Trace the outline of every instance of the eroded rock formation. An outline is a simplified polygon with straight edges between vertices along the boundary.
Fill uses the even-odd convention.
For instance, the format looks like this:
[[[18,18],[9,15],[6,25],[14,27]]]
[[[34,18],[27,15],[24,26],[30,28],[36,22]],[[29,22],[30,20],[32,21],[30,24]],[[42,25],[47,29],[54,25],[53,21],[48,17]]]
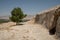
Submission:
[[[58,7],[55,7],[52,9],[46,11],[40,14],[37,14],[35,18],[35,23],[38,23],[43,25],[47,28],[49,29],[50,34],[55,34],[56,33],[59,37],[60,35],[60,6],[56,6]]]

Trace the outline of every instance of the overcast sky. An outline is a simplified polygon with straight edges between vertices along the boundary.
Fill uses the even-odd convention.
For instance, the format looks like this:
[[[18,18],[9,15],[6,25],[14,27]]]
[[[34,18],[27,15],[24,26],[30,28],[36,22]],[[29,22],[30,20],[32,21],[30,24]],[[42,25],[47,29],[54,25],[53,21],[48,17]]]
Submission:
[[[3,16],[10,15],[11,12],[13,8],[18,7],[22,8],[23,13],[27,14],[34,15],[39,12],[46,9],[50,8],[57,5],[60,5],[60,0],[0,0],[0,16]]]

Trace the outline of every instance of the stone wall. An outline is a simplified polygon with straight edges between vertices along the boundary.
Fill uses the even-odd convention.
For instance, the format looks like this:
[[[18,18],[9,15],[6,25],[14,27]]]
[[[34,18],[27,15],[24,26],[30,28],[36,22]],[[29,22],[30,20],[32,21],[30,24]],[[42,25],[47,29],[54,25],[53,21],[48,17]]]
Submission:
[[[60,36],[60,6],[58,6],[56,7],[51,10],[41,13],[36,15],[35,19],[35,23],[38,23],[43,25],[50,30],[54,28],[55,27],[56,28],[56,32],[57,36]]]

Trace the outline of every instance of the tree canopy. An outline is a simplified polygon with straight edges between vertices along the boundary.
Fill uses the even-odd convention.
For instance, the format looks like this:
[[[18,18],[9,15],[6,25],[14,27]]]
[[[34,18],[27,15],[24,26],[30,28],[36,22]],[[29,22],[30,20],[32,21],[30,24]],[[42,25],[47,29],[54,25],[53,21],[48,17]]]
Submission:
[[[18,8],[14,8],[11,12],[11,18],[10,16],[11,21],[18,23],[18,22],[22,21],[22,19],[28,15],[24,14],[21,8],[17,7]]]

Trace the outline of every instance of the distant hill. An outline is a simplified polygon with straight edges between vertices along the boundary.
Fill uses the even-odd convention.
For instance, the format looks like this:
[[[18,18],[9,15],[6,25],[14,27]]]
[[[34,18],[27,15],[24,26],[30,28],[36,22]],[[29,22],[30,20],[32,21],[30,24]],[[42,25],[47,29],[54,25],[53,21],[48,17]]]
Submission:
[[[0,16],[0,19],[9,19],[9,16]]]
[[[9,21],[9,16],[0,16],[0,23],[10,22]],[[35,15],[27,15],[23,20],[27,21],[32,19],[34,16]]]

